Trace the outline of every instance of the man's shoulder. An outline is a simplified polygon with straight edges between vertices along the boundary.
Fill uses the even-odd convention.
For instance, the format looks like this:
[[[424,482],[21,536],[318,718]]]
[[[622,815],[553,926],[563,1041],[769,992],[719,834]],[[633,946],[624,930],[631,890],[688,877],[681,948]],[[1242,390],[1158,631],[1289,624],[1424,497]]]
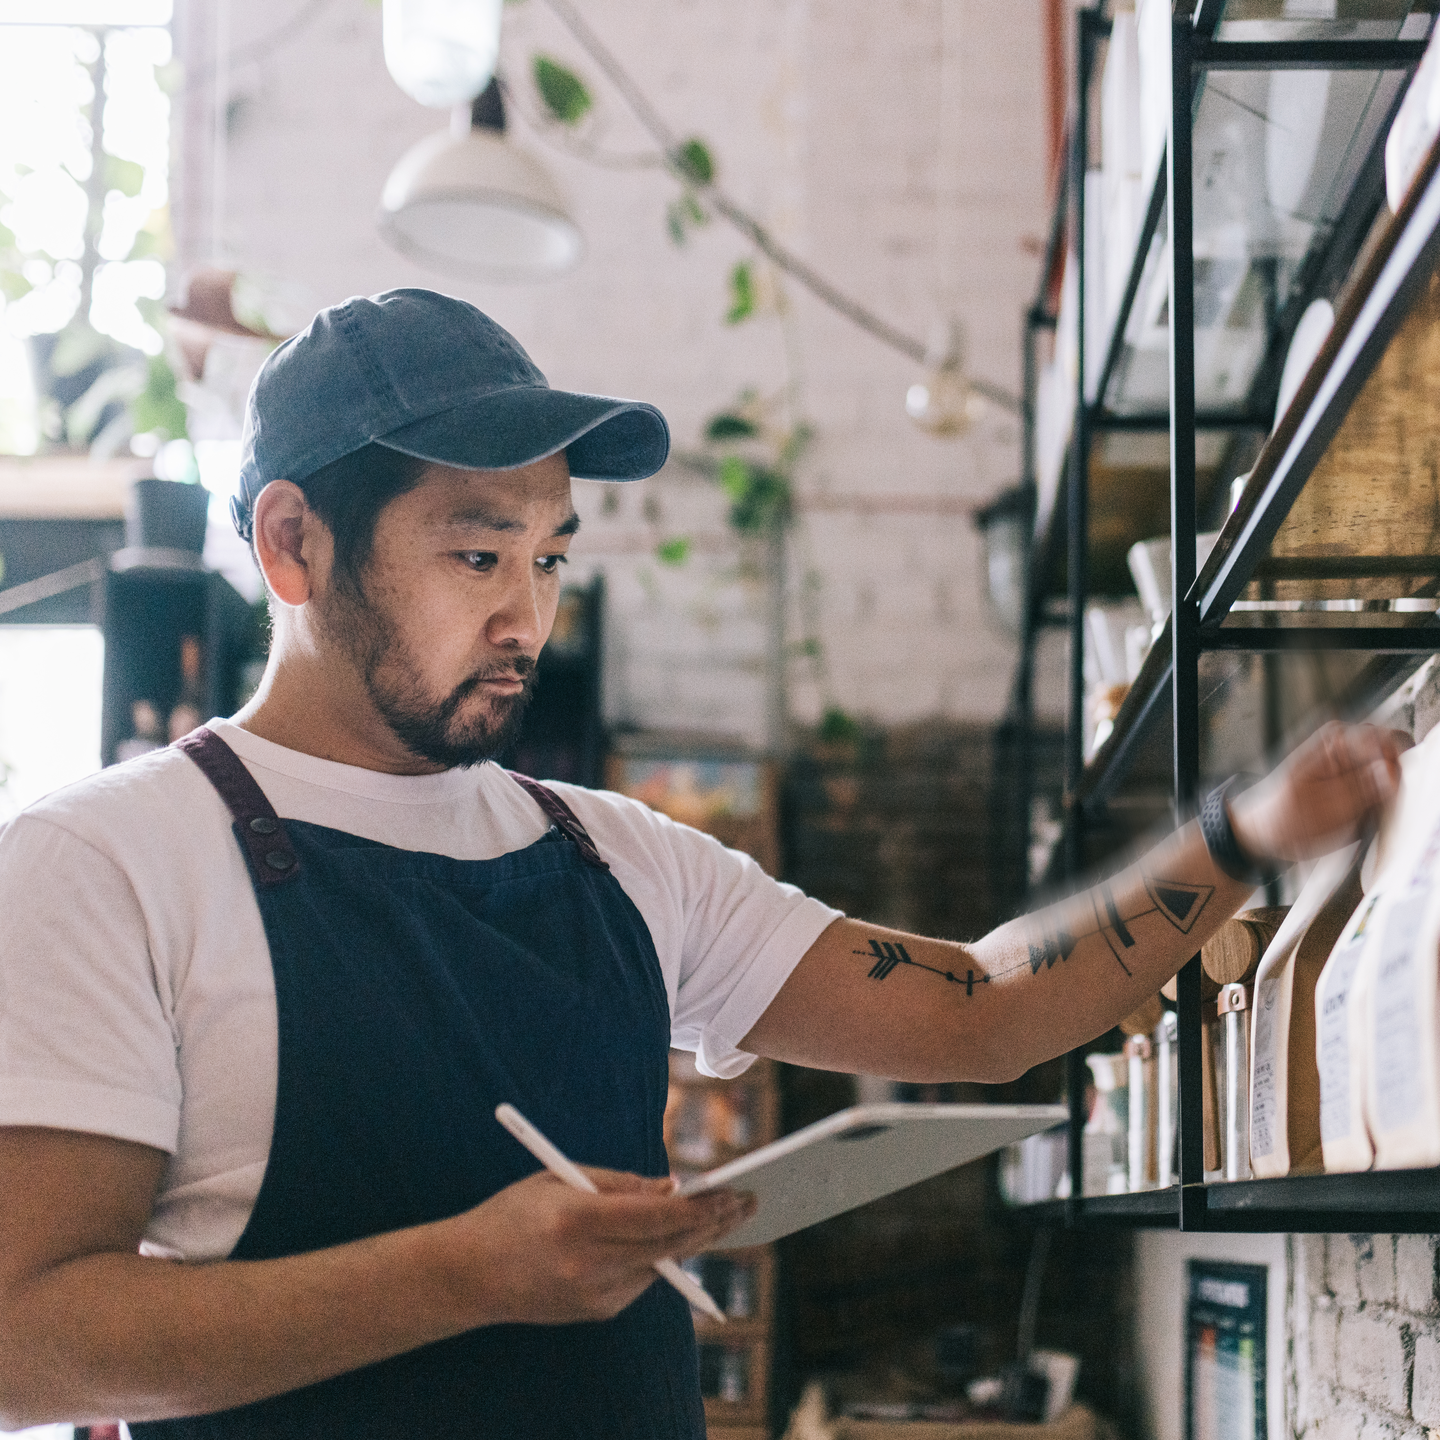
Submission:
[[[675,823],[643,802],[618,792],[599,788],[591,788],[568,782],[547,780],[539,782],[565,802],[587,828],[592,824],[657,831],[676,828]]]
[[[183,828],[179,823],[215,793],[193,762],[180,750],[169,747],[103,769],[48,794],[22,810],[8,829],[22,832],[28,821],[57,827],[98,848],[152,846],[164,835]]]
[[[716,838],[674,819],[638,799],[617,792],[549,781],[545,782],[570,807],[607,857],[612,859],[617,851],[634,865],[666,868],[716,865],[727,852]]]

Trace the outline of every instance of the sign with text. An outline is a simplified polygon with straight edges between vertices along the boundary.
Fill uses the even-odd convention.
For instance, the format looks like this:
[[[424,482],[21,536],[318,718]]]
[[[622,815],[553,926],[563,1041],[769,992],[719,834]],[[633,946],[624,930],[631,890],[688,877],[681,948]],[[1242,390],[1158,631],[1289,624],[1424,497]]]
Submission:
[[[1185,1333],[1186,1357],[1186,1440],[1265,1440],[1267,1433],[1266,1406],[1266,1354],[1267,1272],[1266,1267],[1200,1260],[1190,1260]]]

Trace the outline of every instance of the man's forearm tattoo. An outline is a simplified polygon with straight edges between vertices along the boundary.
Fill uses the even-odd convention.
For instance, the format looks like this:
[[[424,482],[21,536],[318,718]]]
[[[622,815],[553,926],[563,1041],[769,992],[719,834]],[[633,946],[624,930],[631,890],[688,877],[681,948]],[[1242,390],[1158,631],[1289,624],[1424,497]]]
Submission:
[[[903,944],[871,938],[868,950],[858,950],[851,953],[876,959],[867,977],[882,982],[900,966],[909,966],[935,974],[947,982],[965,987],[967,996],[973,996],[975,986],[989,983],[991,976],[968,968],[964,976],[916,961],[910,957]]]
[[[988,973],[969,968],[962,974],[912,959],[902,943],[871,938],[868,949],[851,952],[872,961],[869,978],[882,982],[903,965],[931,973],[954,985],[963,986],[967,997],[973,997],[978,987],[1028,968],[1032,976],[1053,968],[1057,961],[1067,961],[1081,942],[1099,934],[1127,977],[1133,973],[1124,956],[1135,949],[1137,942],[1130,926],[1150,914],[1159,914],[1176,932],[1189,934],[1212,899],[1215,887],[1153,876],[1142,871],[1143,893],[1118,901],[1111,882],[1104,882],[1074,903],[1076,913],[1063,920],[1053,912],[1031,918],[1035,929],[1027,938],[1027,959],[1014,965]]]

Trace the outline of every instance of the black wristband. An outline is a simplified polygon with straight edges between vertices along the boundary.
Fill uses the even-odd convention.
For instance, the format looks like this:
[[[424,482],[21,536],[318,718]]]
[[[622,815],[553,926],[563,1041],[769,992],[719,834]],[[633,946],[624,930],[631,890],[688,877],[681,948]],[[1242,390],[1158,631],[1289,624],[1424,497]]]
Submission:
[[[1237,881],[1259,886],[1276,880],[1279,872],[1262,866],[1247,856],[1235,836],[1227,806],[1229,793],[1240,782],[1240,777],[1233,777],[1211,792],[1205,801],[1199,816],[1202,837],[1213,862],[1227,876]]]

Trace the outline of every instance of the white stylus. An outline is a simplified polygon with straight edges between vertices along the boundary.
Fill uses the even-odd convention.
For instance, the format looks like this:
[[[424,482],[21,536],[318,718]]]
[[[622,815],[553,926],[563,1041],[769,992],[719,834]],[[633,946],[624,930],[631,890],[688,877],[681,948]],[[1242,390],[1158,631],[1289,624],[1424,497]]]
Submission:
[[[600,1193],[591,1180],[510,1104],[501,1104],[495,1111],[497,1120],[515,1138],[552,1174],[573,1188],[590,1193]],[[694,1306],[715,1320],[724,1323],[727,1317],[709,1294],[673,1260],[663,1259],[654,1262],[654,1268]]]

